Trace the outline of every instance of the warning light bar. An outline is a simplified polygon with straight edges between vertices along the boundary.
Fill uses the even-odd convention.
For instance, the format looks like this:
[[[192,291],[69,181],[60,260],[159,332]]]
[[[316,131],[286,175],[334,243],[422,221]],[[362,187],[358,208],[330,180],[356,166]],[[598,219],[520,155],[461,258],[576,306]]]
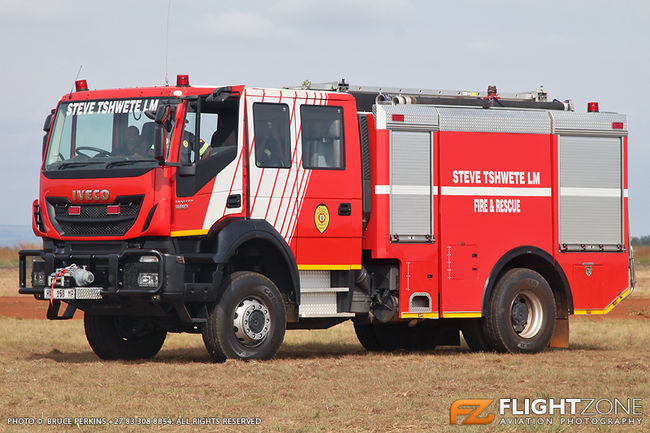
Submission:
[[[598,102],[588,102],[587,112],[599,112],[599,106]]]
[[[81,207],[79,206],[69,206],[68,209],[68,215],[80,215],[81,213]]]
[[[87,81],[85,80],[78,80],[76,81],[75,82],[75,88],[77,92],[82,91],[86,91],[88,90]]]
[[[392,121],[395,122],[399,121],[400,122],[404,122],[405,118],[403,114],[393,114],[392,117]]]
[[[179,74],[178,76],[177,74],[177,86],[180,87],[185,87],[189,86],[189,75],[183,75]]]
[[[107,205],[106,211],[108,215],[119,215],[120,213],[120,205],[109,205],[108,207]]]

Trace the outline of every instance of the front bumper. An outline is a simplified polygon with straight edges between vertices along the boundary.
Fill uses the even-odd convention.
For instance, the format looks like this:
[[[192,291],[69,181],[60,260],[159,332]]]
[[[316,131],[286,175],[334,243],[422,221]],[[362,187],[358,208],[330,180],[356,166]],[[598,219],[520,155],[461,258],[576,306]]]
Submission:
[[[185,262],[184,257],[171,254],[166,254],[154,249],[126,249],[118,253],[92,254],[66,253],[56,253],[39,250],[20,250],[19,255],[19,293],[35,295],[39,299],[43,299],[44,291],[48,286],[47,280],[56,270],[73,264],[86,267],[96,277],[93,286],[101,287],[100,293],[103,298],[130,296],[155,296],[159,299],[174,300],[183,300],[185,292],[184,281],[184,274]],[[147,273],[157,275],[157,283],[151,287],[138,285],[138,273]],[[157,257],[157,262],[141,262],[140,257]],[[28,270],[28,260],[31,256],[32,268]],[[69,287],[75,287],[73,282]]]

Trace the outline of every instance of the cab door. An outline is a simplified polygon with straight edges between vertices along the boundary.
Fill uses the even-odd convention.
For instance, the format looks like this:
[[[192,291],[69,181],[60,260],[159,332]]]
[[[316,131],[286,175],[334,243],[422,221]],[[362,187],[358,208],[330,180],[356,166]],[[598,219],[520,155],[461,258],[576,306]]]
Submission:
[[[172,212],[173,229],[171,236],[188,236],[205,235],[216,222],[227,216],[244,216],[243,177],[243,169],[242,156],[244,152],[241,130],[243,122],[240,110],[238,95],[232,95],[223,101],[213,102],[203,96],[188,102],[184,119],[177,123],[183,128],[177,135],[179,142],[177,159],[180,164],[176,171],[175,182],[175,200]]]
[[[295,161],[301,174],[297,202],[297,219],[296,236],[298,240],[298,268],[302,270],[345,270],[361,268],[362,208],[359,132],[354,100],[329,100],[326,95],[306,100],[297,110],[300,120],[300,136],[298,142],[301,157]]]
[[[289,245],[296,256],[297,244],[294,238],[297,193],[300,176],[294,161],[299,157],[295,139],[299,133],[295,110],[295,91],[288,95],[287,91],[260,89],[248,89],[246,95],[247,130],[249,195],[248,206],[251,219],[265,220],[276,229]]]

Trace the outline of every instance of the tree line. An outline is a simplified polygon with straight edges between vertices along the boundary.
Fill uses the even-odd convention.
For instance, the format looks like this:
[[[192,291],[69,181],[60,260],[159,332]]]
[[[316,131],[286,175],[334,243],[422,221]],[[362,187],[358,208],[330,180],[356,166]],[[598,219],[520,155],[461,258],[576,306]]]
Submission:
[[[634,246],[650,246],[650,235],[645,235],[647,236],[633,237],[631,239],[631,244]]]

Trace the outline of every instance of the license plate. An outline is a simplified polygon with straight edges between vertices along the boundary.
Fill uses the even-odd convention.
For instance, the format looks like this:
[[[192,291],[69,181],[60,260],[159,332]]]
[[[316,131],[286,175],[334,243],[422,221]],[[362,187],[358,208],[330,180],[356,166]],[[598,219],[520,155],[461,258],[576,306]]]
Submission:
[[[47,287],[44,291],[44,299],[60,299],[64,300],[71,299],[75,299],[75,288],[56,288],[52,289]]]

